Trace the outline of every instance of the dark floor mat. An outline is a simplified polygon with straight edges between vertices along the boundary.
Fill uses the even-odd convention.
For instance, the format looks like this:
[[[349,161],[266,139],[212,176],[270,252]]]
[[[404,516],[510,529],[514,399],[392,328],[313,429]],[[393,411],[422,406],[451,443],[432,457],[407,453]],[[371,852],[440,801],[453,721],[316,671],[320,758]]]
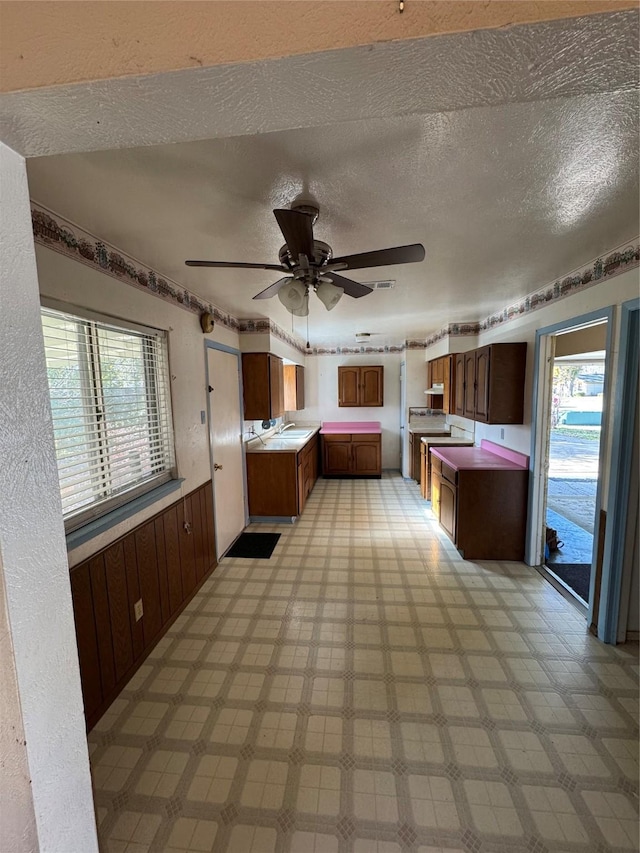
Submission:
[[[241,534],[226,554],[226,557],[269,559],[280,537],[281,533],[252,533],[246,532]]]
[[[560,578],[581,598],[588,603],[589,599],[589,594],[590,574],[591,568],[590,564],[578,563],[547,563],[547,569]]]

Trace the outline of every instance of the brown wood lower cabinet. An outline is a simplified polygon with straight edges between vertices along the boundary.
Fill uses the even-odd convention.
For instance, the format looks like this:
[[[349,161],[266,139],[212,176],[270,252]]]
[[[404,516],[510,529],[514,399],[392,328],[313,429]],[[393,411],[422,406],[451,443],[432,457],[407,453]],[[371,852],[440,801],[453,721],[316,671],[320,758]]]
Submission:
[[[433,513],[464,559],[477,560],[523,560],[526,528],[528,473],[527,469],[519,470],[478,469],[456,471],[438,458],[432,455],[431,482],[431,504]]]
[[[154,644],[190,599],[209,572],[216,566],[213,514],[212,486],[210,481],[98,553],[70,570],[70,580],[87,730],[92,728],[143,661]],[[135,603],[142,599],[143,616],[135,619]]]
[[[290,518],[300,515],[315,484],[318,474],[318,463],[319,441],[316,433],[300,451],[263,450],[246,454],[249,514],[251,518],[263,518],[267,517]]]
[[[322,436],[323,477],[381,477],[381,434],[362,434],[354,433],[352,434],[326,434]]]

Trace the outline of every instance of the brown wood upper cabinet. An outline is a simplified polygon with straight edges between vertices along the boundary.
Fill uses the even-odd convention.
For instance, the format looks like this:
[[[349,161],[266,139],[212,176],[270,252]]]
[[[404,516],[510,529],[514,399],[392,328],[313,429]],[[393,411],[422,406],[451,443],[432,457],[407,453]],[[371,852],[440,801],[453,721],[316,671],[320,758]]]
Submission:
[[[443,395],[428,395],[426,404],[435,409],[441,409],[446,413],[453,413],[455,405],[455,366],[454,361],[457,356],[447,355],[427,362],[427,384],[430,389],[434,384],[443,386]]]
[[[276,418],[285,412],[284,395],[283,363],[281,358],[270,353],[243,353],[242,358],[243,392],[244,398],[244,419],[249,420],[262,420]]]
[[[284,388],[284,409],[287,411],[298,411],[304,409],[305,405],[304,386],[304,366],[293,364],[283,364]]]
[[[493,424],[522,424],[524,420],[524,390],[527,342],[493,344],[455,356],[455,414],[481,422]]]
[[[338,367],[338,407],[366,407],[383,406],[383,366],[378,365],[374,366],[350,366]]]

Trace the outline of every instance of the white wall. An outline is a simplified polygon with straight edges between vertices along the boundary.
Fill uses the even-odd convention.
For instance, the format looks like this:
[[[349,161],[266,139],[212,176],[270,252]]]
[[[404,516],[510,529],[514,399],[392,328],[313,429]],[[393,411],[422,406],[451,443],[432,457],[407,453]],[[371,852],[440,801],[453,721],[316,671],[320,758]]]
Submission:
[[[206,397],[204,339],[197,314],[185,310],[42,246],[38,245],[36,251],[39,284],[41,295],[69,304],[94,310],[114,317],[168,330],[172,405],[178,475],[184,479],[181,492],[175,492],[69,553],[69,564],[75,565],[177,500],[180,494],[187,494],[210,478],[208,426],[201,423],[201,411],[206,411]],[[217,324],[207,338],[239,349],[239,335]]]
[[[374,354],[349,355],[320,355],[307,357],[305,369],[305,408],[301,415],[305,421],[380,421],[382,426],[382,469],[400,469],[400,365],[404,354],[395,353],[385,354]],[[338,367],[344,365],[384,365],[384,403],[382,407],[338,407]]]
[[[98,850],[68,570],[40,318],[38,288],[25,164],[24,159],[0,143],[0,180],[3,198],[0,208],[0,476],[0,569],[6,598],[0,604],[0,664],[3,724],[0,728],[0,764],[3,788],[0,797],[0,850],[21,853],[34,850],[68,853],[75,850],[90,853]]]
[[[0,765],[2,769],[0,776],[0,849],[18,851],[38,851],[36,824],[30,785],[30,777],[24,729],[19,698],[17,678],[5,592],[2,561],[0,553],[0,686]]]

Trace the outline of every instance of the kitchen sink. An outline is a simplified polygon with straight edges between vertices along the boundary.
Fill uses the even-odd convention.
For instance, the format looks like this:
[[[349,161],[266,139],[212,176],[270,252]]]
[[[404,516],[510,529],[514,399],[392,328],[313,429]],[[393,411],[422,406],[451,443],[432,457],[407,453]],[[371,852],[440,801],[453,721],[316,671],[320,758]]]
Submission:
[[[283,439],[293,439],[298,441],[309,436],[313,433],[313,429],[305,429],[301,428],[299,429],[290,429],[286,430],[279,435],[273,436],[274,438]]]

